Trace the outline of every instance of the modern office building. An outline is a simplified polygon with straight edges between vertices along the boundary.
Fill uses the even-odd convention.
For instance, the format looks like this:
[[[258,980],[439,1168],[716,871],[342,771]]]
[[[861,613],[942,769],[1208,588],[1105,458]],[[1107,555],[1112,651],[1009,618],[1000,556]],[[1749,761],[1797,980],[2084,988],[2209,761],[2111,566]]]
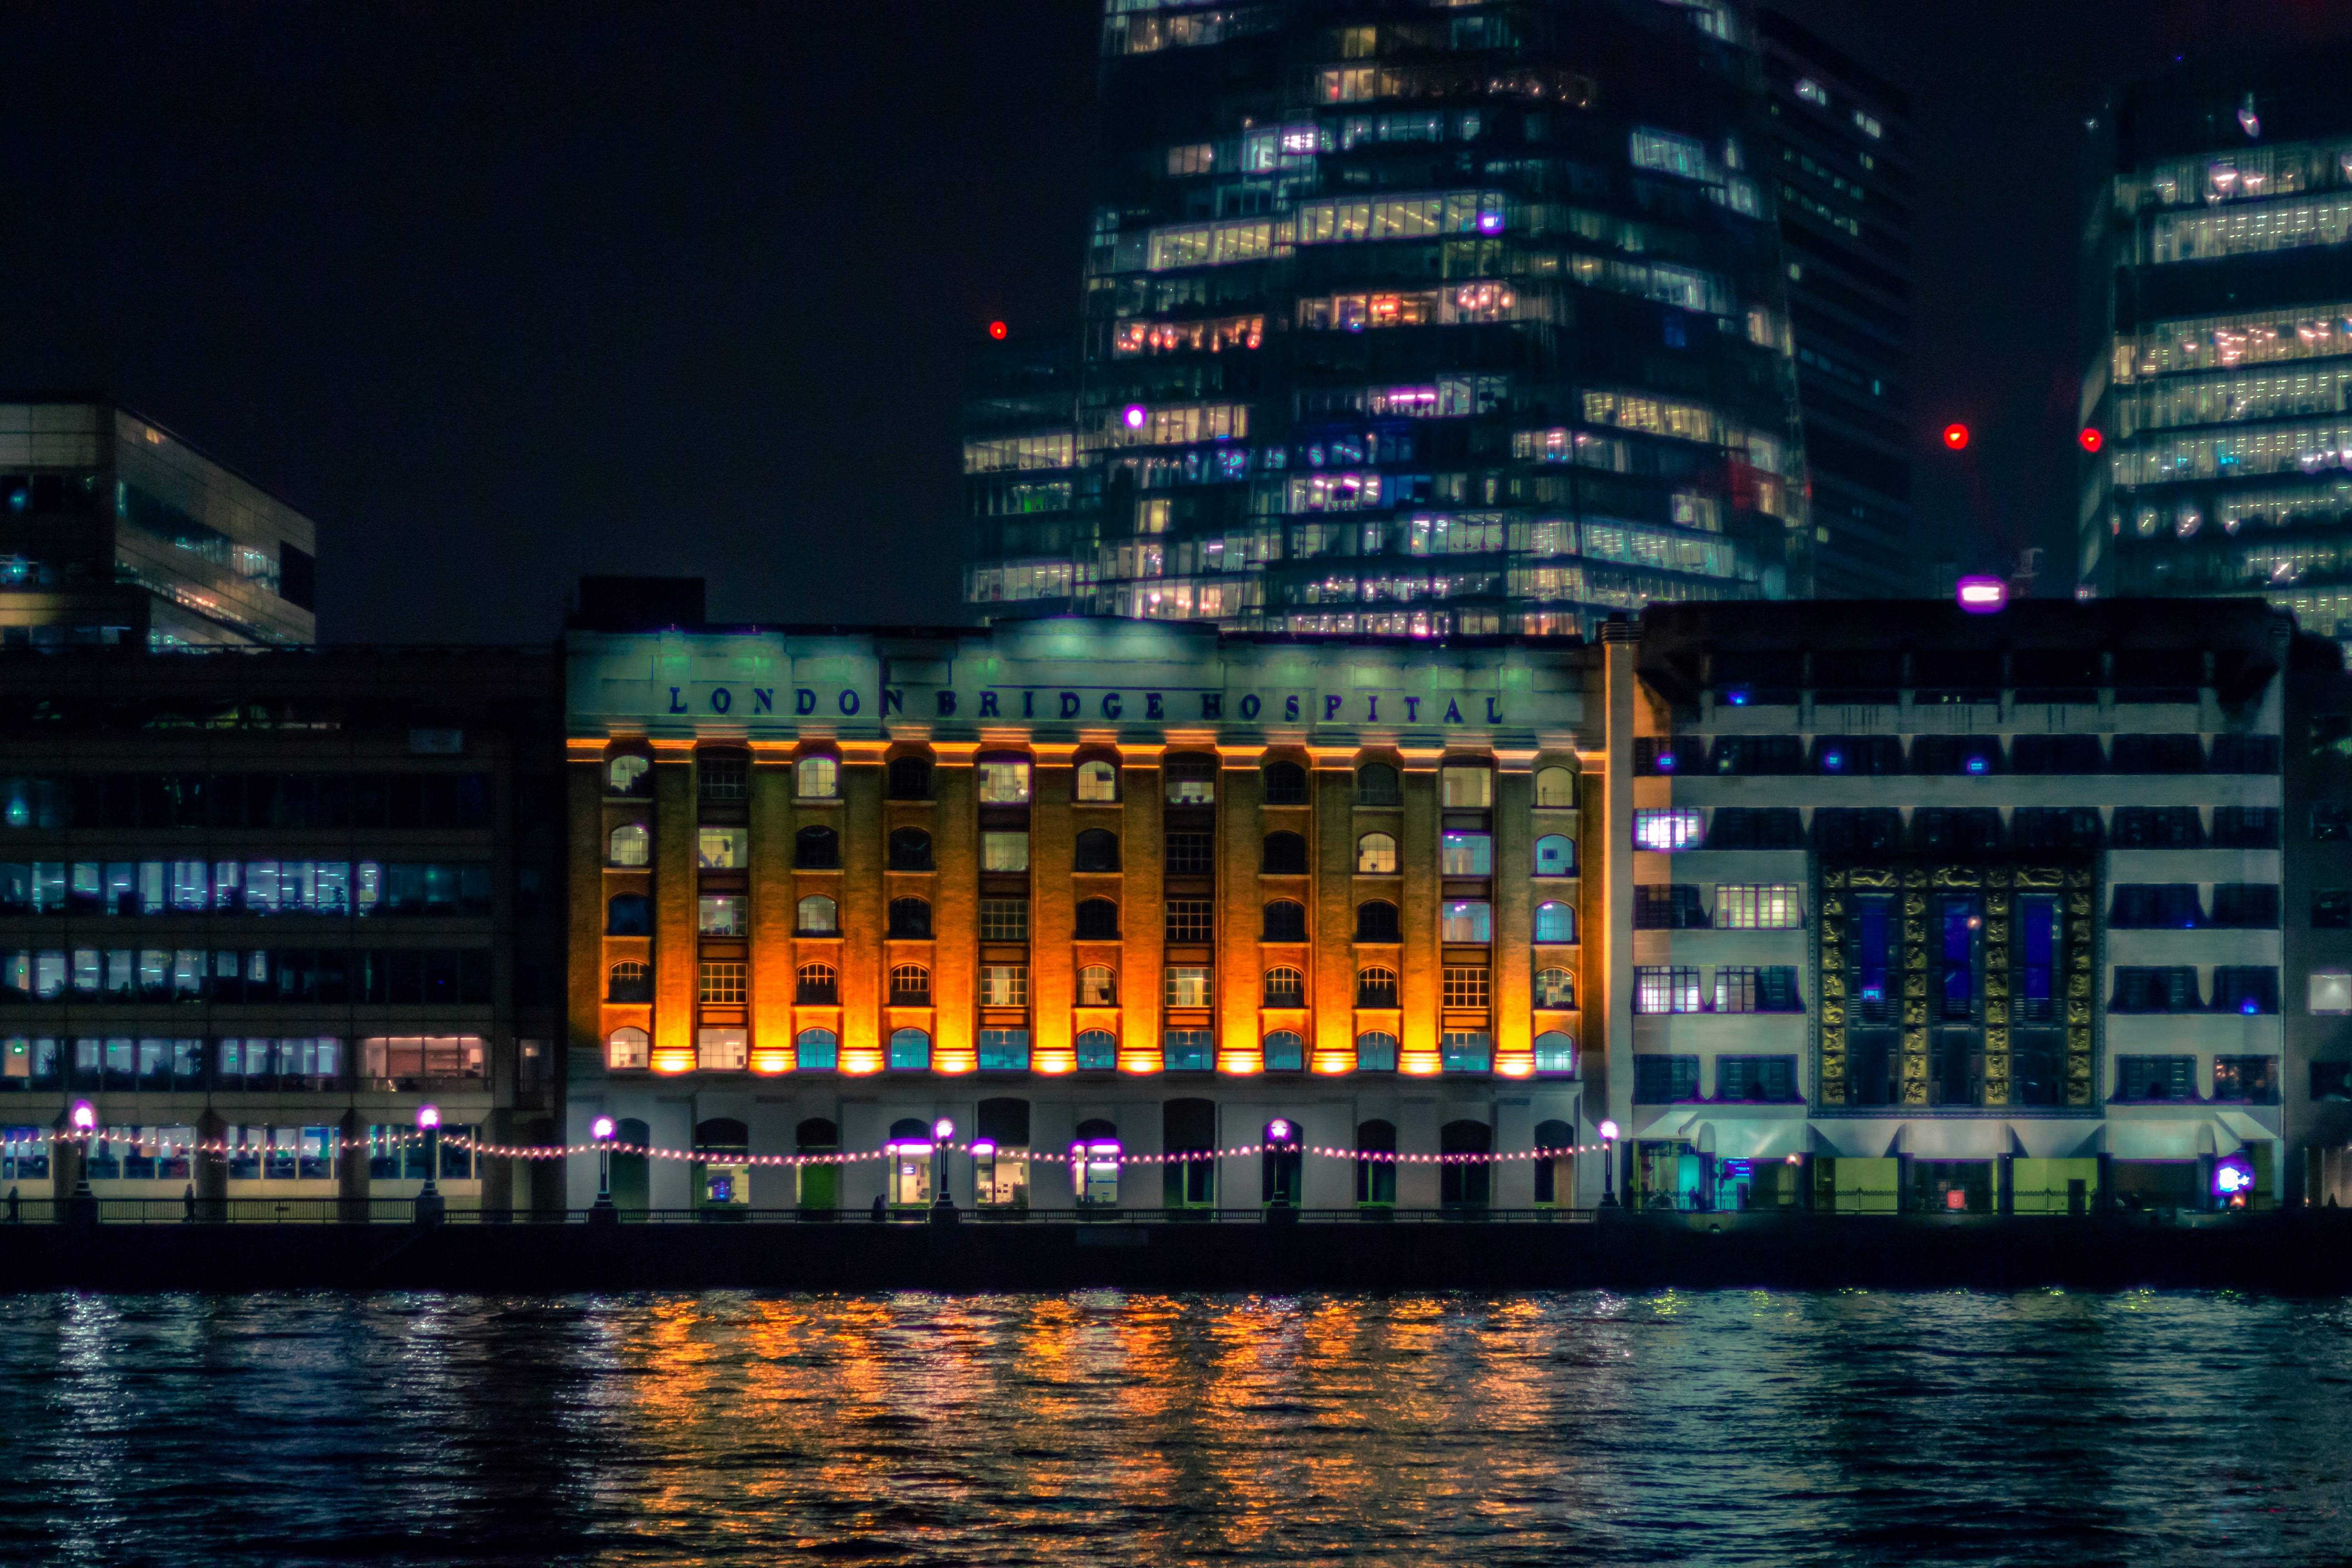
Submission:
[[[2352,907],[2352,840],[2330,779],[2296,770],[2352,724],[2332,647],[2245,600],[2198,606],[2026,602],[1989,618],[1927,602],[1680,605],[1604,625],[1602,638],[1415,643],[1280,637],[1078,617],[926,635],[778,630],[572,634],[569,717],[572,858],[570,1142],[609,1115],[623,1142],[693,1157],[617,1162],[623,1207],[922,1205],[940,1173],[956,1203],[1118,1206],[1592,1205],[1611,1189],[1645,1207],[2064,1212],[2093,1206],[2210,1207],[2237,1183],[2252,1204],[2318,1192],[2352,1123],[2352,969],[2331,931]],[[1531,1152],[1594,1147],[1609,1121],[1625,1135],[1615,1162]],[[593,1165],[572,1162],[572,1204],[593,1197]]]
[[[474,1158],[471,1142],[551,1142],[560,1123],[562,833],[559,663],[551,650],[216,650],[163,660],[71,649],[0,653],[0,1188],[30,1201],[66,1196],[84,1173],[102,1204],[143,1200],[167,1216],[193,1203],[199,1217],[392,1217],[427,1176],[418,1111],[433,1105],[445,1124],[436,1178],[450,1207],[510,1212],[561,1198],[551,1169]],[[52,1138],[88,1105],[98,1133],[87,1147]]]
[[[1910,432],[1914,271],[1912,133],[1907,96],[1788,17],[1769,8],[1758,16],[1770,136],[1761,163],[1774,182],[1817,543],[1815,593],[1822,597],[1881,597],[1928,593],[1914,531]]]
[[[2258,595],[2296,614],[2306,631],[2352,637],[2352,430],[2343,397],[2352,347],[2352,109],[2342,89],[2352,49],[2339,45],[2223,65],[2187,67],[2122,94],[2096,121],[2084,310],[2092,354],[2082,398],[2083,422],[2104,444],[2085,459],[2078,568],[2085,591],[2103,595]]]
[[[1415,11],[1365,1],[1221,8],[1108,0],[1104,22],[1098,195],[1083,278],[1083,326],[1068,406],[1004,423],[1003,401],[988,399],[965,447],[974,524],[966,598],[986,618],[1070,609],[1131,618],[1209,621],[1229,630],[1409,637],[1586,632],[1609,614],[1659,601],[1805,594],[1814,579],[1793,358],[1759,64],[1745,3],[1523,0]]]
[[[97,397],[0,401],[0,647],[130,646],[158,648],[302,645],[316,641],[316,542],[314,522],[152,422]]]

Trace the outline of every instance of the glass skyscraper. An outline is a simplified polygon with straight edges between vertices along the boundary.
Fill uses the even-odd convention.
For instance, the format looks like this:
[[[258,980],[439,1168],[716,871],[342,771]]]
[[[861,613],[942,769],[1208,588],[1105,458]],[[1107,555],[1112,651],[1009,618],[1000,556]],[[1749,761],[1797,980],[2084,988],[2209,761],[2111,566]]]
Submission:
[[[1757,166],[1769,140],[1751,15],[1721,0],[1520,0],[1404,6],[1353,0],[1224,5],[1107,0],[1094,225],[1084,270],[1084,327],[1074,364],[1052,396],[1008,397],[999,371],[977,393],[964,455],[972,500],[966,596],[982,616],[1066,612],[1213,621],[1230,629],[1388,636],[1572,633],[1650,602],[1810,593],[1814,558],[1773,176]]]
[[[133,644],[155,647],[304,645],[316,641],[314,522],[140,416],[96,399],[0,402],[0,647]]]
[[[2090,216],[2087,316],[2096,333],[2082,400],[2085,428],[2098,433],[2098,451],[2085,457],[2078,568],[2086,595],[2261,595],[2319,634],[2352,640],[2352,419],[2345,404],[2352,357],[2352,101],[2344,88],[2352,48],[2339,47],[2175,72],[2121,95],[2096,124],[2104,153]]]

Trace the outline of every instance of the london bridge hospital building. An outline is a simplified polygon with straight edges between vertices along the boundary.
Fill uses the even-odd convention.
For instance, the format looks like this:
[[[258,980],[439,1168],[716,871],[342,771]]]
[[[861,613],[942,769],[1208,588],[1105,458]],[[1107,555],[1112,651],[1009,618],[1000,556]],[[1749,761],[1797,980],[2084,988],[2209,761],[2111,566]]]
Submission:
[[[1044,620],[970,632],[572,632],[567,707],[572,841],[570,1141],[613,1123],[612,1197],[627,1208],[1127,1208],[1591,1206],[2058,1212],[2120,1203],[2189,1207],[2297,1195],[2334,1167],[2299,1151],[2343,1142],[2327,1073],[2352,982],[2327,956],[2332,844],[2285,848],[2328,815],[2288,798],[2289,623],[2258,605],[2023,605],[1985,620],[1928,604],[1686,605],[1607,626],[1601,640],[1307,641],[1135,621]],[[572,1160],[571,1202],[596,1197],[599,1162]]]

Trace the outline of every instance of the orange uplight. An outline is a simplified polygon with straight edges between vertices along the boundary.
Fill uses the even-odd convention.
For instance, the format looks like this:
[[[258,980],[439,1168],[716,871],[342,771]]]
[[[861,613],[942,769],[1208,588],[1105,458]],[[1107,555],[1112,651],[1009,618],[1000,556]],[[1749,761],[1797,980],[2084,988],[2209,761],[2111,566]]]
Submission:
[[[1962,450],[1969,445],[1970,432],[1964,424],[1955,423],[1947,426],[1942,435],[1945,445],[1953,451]]]
[[[2081,447],[2087,453],[2096,454],[2101,448],[2105,441],[2102,433],[2095,427],[2085,427],[2079,433],[2078,439]]]
[[[993,340],[1003,341],[1008,335],[1007,324],[1002,321],[994,321],[990,323],[988,329],[989,334]]]

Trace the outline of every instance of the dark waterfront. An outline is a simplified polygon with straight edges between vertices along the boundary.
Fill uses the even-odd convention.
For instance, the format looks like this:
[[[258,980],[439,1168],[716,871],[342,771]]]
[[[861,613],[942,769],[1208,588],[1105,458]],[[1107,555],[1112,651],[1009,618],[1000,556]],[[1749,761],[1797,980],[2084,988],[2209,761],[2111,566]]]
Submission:
[[[938,1563],[2306,1562],[2351,1555],[2346,1426],[2352,1410],[2352,1306],[2197,1294],[1725,1293],[1462,1298],[848,1297],[48,1296],[0,1300],[1,1560],[10,1563]]]

